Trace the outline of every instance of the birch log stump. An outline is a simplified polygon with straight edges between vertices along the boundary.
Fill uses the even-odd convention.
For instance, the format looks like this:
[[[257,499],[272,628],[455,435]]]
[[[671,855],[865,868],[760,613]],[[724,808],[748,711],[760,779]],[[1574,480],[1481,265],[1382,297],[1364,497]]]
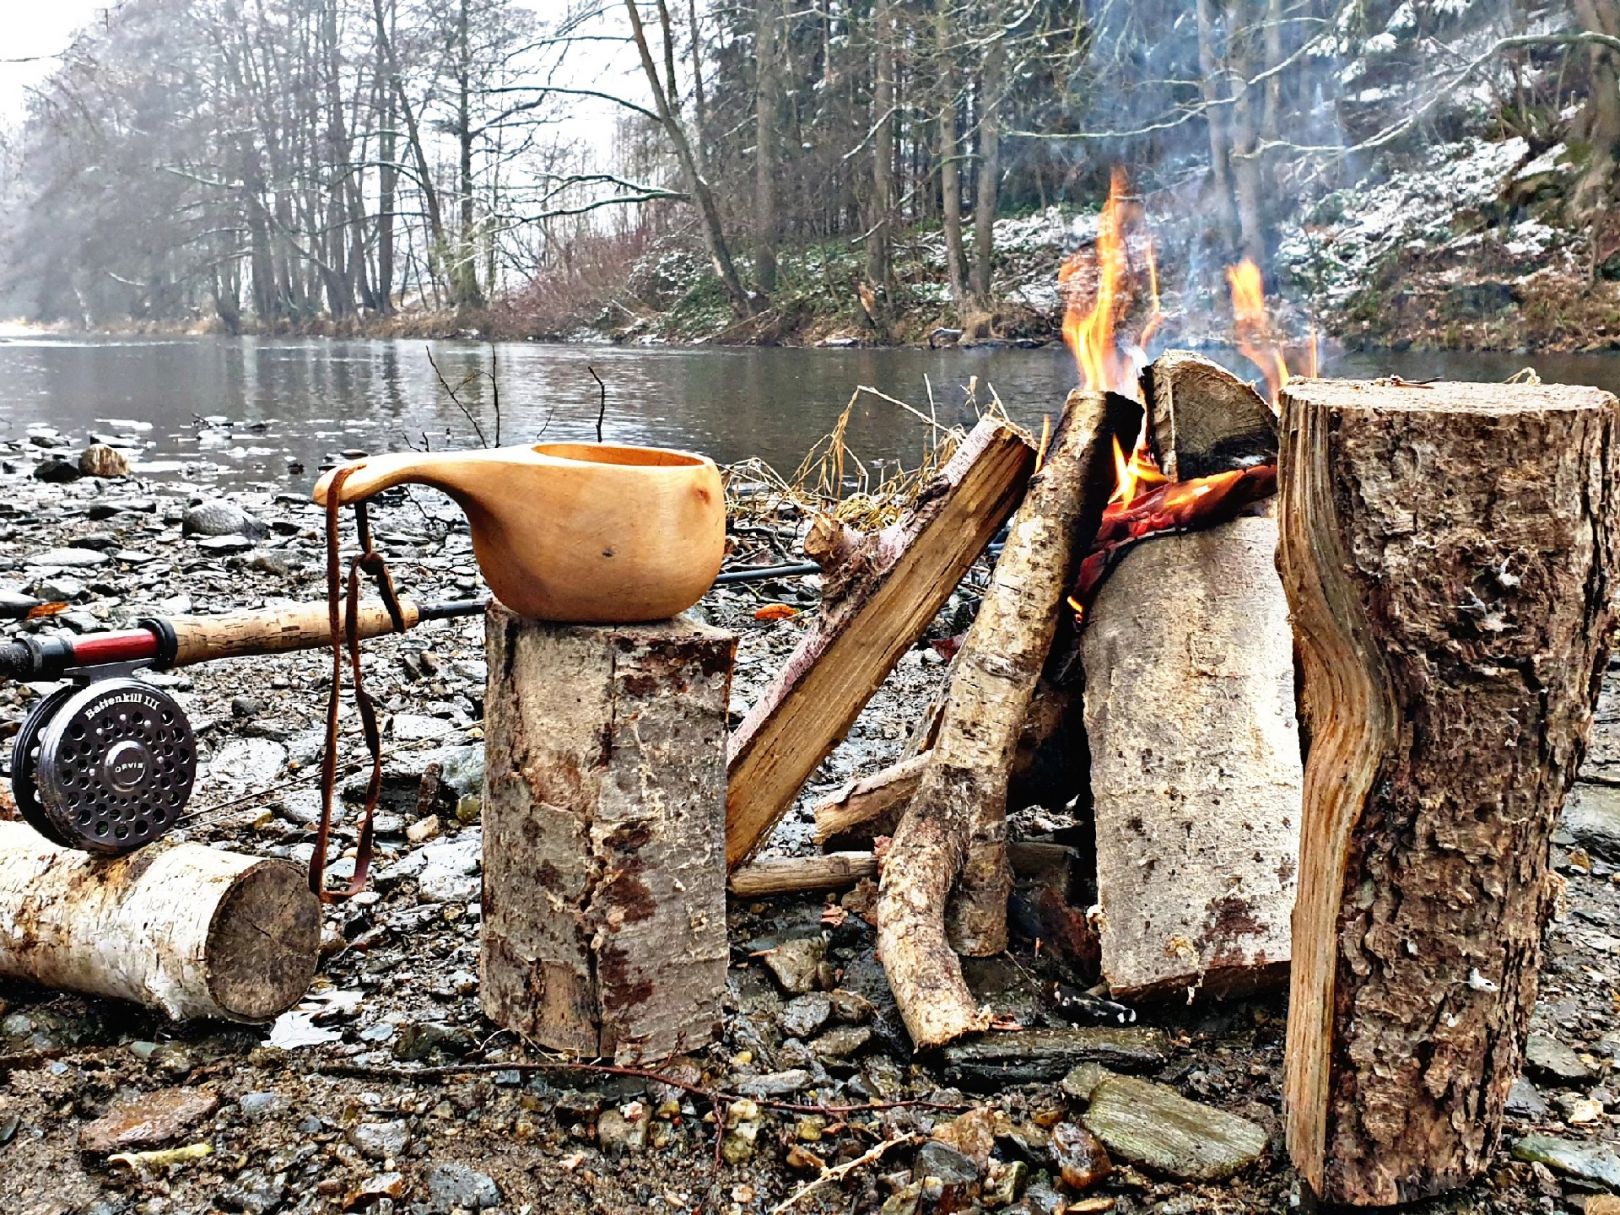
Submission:
[[[1293,642],[1284,592],[1276,572],[1277,524],[1270,518],[1250,517],[1189,534],[1153,537],[1128,552],[1097,593],[1081,643],[1085,672],[1085,729],[1090,745],[1103,977],[1117,995],[1132,999],[1196,988],[1218,993],[1280,981],[1286,972],[1298,850],[1302,768],[1295,710]]]
[[[481,997],[485,1015],[551,1049],[624,1063],[661,1058],[707,1045],[719,1022],[727,959],[724,839],[726,718],[735,636],[682,620],[626,626],[564,626],[524,620],[494,601],[488,614]]]
[[[1312,1190],[1329,1203],[1379,1206],[1416,1200],[1466,1184],[1484,1170],[1499,1141],[1505,1098],[1519,1070],[1536,987],[1541,935],[1555,893],[1548,871],[1549,837],[1581,758],[1614,628],[1617,552],[1617,402],[1593,388],[1454,384],[1423,387],[1304,381],[1283,392],[1280,567],[1296,623],[1309,736],[1285,1080],[1289,1153]]]
[[[50,844],[23,823],[0,822],[0,976],[58,989],[130,1000],[159,1009],[174,1019],[209,1018],[254,1022],[271,1019],[301,1000],[316,972],[321,910],[303,869],[288,862],[224,852],[193,844],[153,845],[121,858],[103,858]]]

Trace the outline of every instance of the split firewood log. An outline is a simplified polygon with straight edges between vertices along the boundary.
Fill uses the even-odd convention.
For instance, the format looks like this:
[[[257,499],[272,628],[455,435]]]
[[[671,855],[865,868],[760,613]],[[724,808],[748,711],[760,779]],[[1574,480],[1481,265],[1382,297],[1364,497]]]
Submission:
[[[990,954],[1005,949],[1007,900],[1011,884],[1004,847],[1008,773],[1029,705],[1058,624],[1063,597],[1084,548],[1097,528],[1111,485],[1111,451],[1115,437],[1135,434],[1141,415],[1136,403],[1111,394],[1072,392],[1045,459],[1013,520],[1005,547],[959,659],[936,742],[883,864],[878,912],[878,947],[902,1016],[917,1048],[929,1049],[989,1026],[966,984],[952,942],[965,953]],[[959,876],[963,878],[950,939],[946,930],[946,900]]]
[[[789,807],[812,772],[847,733],[859,713],[905,651],[916,642],[1018,502],[1034,462],[1033,448],[1018,431],[991,418],[979,423],[924,492],[909,517],[879,533],[857,539],[840,532],[820,536],[816,551],[860,566],[851,576],[828,569],[842,596],[825,605],[806,636],[730,737],[726,836],[728,868],[733,870],[756,850]]]
[[[1149,418],[1149,443],[1158,466],[1173,481],[1184,481],[1255,464],[1270,463],[1276,460],[1278,441],[1274,412],[1251,386],[1214,361],[1189,351],[1166,351],[1143,370],[1141,384]]]
[[[1294,618],[1309,729],[1284,1091],[1289,1152],[1311,1190],[1326,1203],[1375,1206],[1411,1202],[1466,1184],[1483,1173],[1498,1145],[1507,1093],[1521,1070],[1545,923],[1556,899],[1548,841],[1579,765],[1614,634],[1620,569],[1620,424],[1615,397],[1591,388],[1457,383],[1414,385],[1303,381],[1284,389],[1279,563]]]

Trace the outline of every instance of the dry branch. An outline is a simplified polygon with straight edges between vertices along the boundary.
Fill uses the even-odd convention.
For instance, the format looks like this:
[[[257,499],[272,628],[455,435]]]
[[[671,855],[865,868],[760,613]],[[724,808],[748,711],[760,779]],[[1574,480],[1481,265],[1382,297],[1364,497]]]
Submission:
[[[1280,565],[1299,639],[1310,746],[1306,772],[1285,1082],[1289,1152],[1312,1191],[1330,1203],[1381,1205],[1408,1202],[1463,1185],[1481,1174],[1498,1144],[1507,1092],[1518,1074],[1535,994],[1542,930],[1555,898],[1548,839],[1578,768],[1614,630],[1619,515],[1616,400],[1592,388],[1460,384],[1420,387],[1305,381],[1284,391]]]
[[[745,899],[767,897],[783,894],[831,890],[853,885],[864,878],[877,878],[878,870],[876,859],[871,852],[851,851],[801,857],[770,857],[751,861],[733,872],[729,880],[729,887],[733,896]]]
[[[798,647],[731,736],[726,841],[728,867],[735,869],[757,849],[791,804],[808,777],[847,732],[861,710],[907,648],[916,641],[1018,502],[1034,460],[1029,443],[1007,425],[985,418],[967,437],[906,519],[857,543],[845,542],[841,550],[860,570],[843,581],[843,596],[828,604]]]
[[[988,1015],[976,1005],[946,934],[946,900],[960,874],[963,881],[953,918],[954,937],[965,952],[994,953],[1006,947],[1006,901],[1011,883],[1004,849],[1007,778],[1029,705],[1057,625],[1061,602],[1082,551],[1098,526],[1108,492],[1112,440],[1135,432],[1140,413],[1136,404],[1114,395],[1076,393],[1070,396],[1044,466],[1030,484],[974,623],[961,650],[936,744],[884,862],[878,913],[880,953],[907,1028],[919,1049],[933,1048],[988,1026]]]

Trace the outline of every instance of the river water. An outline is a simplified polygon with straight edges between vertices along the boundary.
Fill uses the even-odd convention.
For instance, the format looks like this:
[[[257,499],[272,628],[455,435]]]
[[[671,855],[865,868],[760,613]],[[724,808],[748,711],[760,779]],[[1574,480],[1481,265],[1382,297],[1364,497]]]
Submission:
[[[0,337],[0,436],[19,437],[33,426],[55,427],[76,444],[90,434],[134,436],[142,445],[141,463],[154,475],[212,476],[229,482],[284,481],[291,461],[313,470],[340,450],[476,445],[473,426],[440,385],[431,357],[493,443],[495,436],[494,395],[484,371],[494,355],[498,371],[502,442],[594,438],[601,399],[592,368],[605,384],[604,438],[702,451],[725,463],[757,455],[787,473],[831,427],[857,387],[865,384],[927,412],[948,424],[972,420],[969,388],[985,403],[993,387],[1014,418],[1030,426],[1057,409],[1076,378],[1073,362],[1063,348],[946,350],[621,347],[512,343],[193,338],[164,340],[71,338],[22,334]],[[1546,380],[1591,384],[1620,392],[1620,357],[1328,352],[1325,375],[1500,380],[1530,365]],[[863,396],[852,417],[848,443],[864,461],[915,463],[927,428],[894,404]],[[1216,355],[1235,368],[1245,367],[1240,357]]]

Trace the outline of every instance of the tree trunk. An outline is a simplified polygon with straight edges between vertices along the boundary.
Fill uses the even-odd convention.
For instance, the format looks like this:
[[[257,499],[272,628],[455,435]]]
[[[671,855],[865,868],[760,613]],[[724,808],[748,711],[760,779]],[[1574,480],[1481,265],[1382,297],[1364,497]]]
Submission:
[[[775,292],[777,278],[777,128],[780,117],[781,76],[778,56],[785,18],[777,0],[758,0],[756,32],[756,148],[754,216],[756,241],[755,278],[759,291],[766,297]]]
[[[65,990],[129,1000],[160,1009],[173,1019],[203,1018],[254,1021],[269,1020],[299,1002],[315,974],[321,923],[320,909],[303,869],[287,862],[218,851],[193,844],[155,845],[112,860],[54,846],[21,823],[0,822],[0,976]]]
[[[625,1062],[660,1058],[706,1046],[718,1028],[728,955],[723,848],[725,727],[735,636],[684,621],[607,627],[553,625],[526,620],[495,602],[488,610],[487,781],[484,805],[484,915],[480,974],[482,1007],[489,1019],[555,1050]]]
[[[1283,391],[1280,566],[1300,646],[1305,724],[1309,728],[1285,1079],[1289,1152],[1312,1191],[1330,1203],[1377,1205],[1411,1202],[1464,1185],[1482,1174],[1499,1142],[1505,1099],[1520,1070],[1536,985],[1542,931],[1556,895],[1548,840],[1580,761],[1614,630],[1619,516],[1616,400],[1597,389],[1441,383],[1422,388],[1308,381]]]
[[[434,185],[429,164],[421,140],[416,114],[406,94],[403,80],[383,11],[383,0],[371,0],[378,46],[386,65],[388,80],[406,127],[407,140],[410,147],[427,216],[430,241],[429,266],[435,281],[438,274],[431,270],[441,262],[445,251],[445,236],[442,212],[438,192]]]
[[[1221,243],[1228,250],[1236,248],[1239,240],[1239,230],[1231,177],[1230,107],[1225,101],[1221,83],[1221,57],[1216,51],[1212,0],[1196,0],[1200,81],[1210,148],[1211,183]]]
[[[398,171],[396,161],[396,96],[390,84],[389,57],[383,50],[388,33],[379,9],[377,29],[377,71],[380,83],[381,114],[378,135],[379,156],[378,273],[377,291],[381,314],[390,315],[394,312],[395,266],[395,215]],[[393,0],[391,0],[386,24],[391,25],[394,19]]]
[[[702,164],[698,160],[678,109],[678,94],[674,75],[672,29],[665,0],[659,0],[658,6],[666,58],[667,81],[661,78],[659,69],[653,58],[636,0],[624,0],[641,65],[652,92],[660,122],[670,140],[688,190],[698,210],[705,241],[712,265],[724,288],[737,318],[744,319],[754,314],[754,305],[737,274],[725,236],[720,213]]]
[[[993,267],[994,223],[999,202],[1000,154],[999,110],[1003,85],[1004,50],[999,29],[987,45],[979,90],[978,118],[979,122],[977,180],[974,221],[973,287],[976,305],[981,311],[989,312],[993,305]],[[1000,14],[998,5],[992,3],[990,10],[992,18]]]
[[[965,268],[962,217],[960,144],[957,128],[957,86],[954,60],[955,32],[948,7],[941,5],[936,21],[937,85],[939,92],[938,112],[940,176],[942,219],[950,299],[960,318],[966,303]]]
[[[1081,641],[1085,670],[1085,732],[1089,744],[1103,978],[1120,998],[1247,989],[1279,981],[1286,972],[1298,852],[1302,771],[1295,711],[1293,647],[1285,599],[1275,569],[1277,526],[1270,518],[1242,518],[1207,530],[1148,539],[1125,555],[1093,600]]]
[[[734,869],[760,846],[792,803],[807,778],[848,731],[863,707],[904,653],[917,640],[1016,505],[1033,463],[1033,450],[1017,431],[987,418],[977,425],[923,494],[911,515],[883,532],[864,537],[841,563],[828,562],[821,615],[733,733],[730,750],[726,829],[728,865]]]
[[[870,318],[884,340],[891,338],[893,279],[890,248],[894,215],[894,184],[896,35],[892,0],[875,0],[872,19],[874,50],[872,198],[866,241],[866,277],[876,303],[868,308]]]
[[[1617,161],[1620,157],[1620,55],[1606,47],[1594,45],[1588,48],[1589,80],[1587,102],[1579,123],[1580,132],[1591,148],[1590,159],[1571,194],[1571,210],[1579,216],[1599,211],[1608,204]],[[1575,13],[1584,30],[1620,38],[1620,0],[1575,0]]]
[[[470,44],[470,0],[461,0],[456,28],[457,56],[456,64],[459,225],[457,248],[451,279],[454,302],[459,313],[482,308],[485,302],[478,278],[478,249],[473,171],[474,136],[471,112],[472,66]]]
[[[1023,721],[1057,627],[1062,602],[1082,552],[1097,529],[1109,491],[1113,440],[1135,434],[1141,413],[1132,401],[1109,393],[1071,393],[1042,468],[1032,480],[959,658],[935,746],[884,861],[878,909],[878,949],[907,1029],[918,1049],[931,1049],[988,1026],[989,1019],[968,990],[952,946],[964,953],[985,956],[1006,948],[1006,905],[1011,886],[1005,851],[1006,788]],[[962,878],[947,940],[946,903],[959,874]]]

